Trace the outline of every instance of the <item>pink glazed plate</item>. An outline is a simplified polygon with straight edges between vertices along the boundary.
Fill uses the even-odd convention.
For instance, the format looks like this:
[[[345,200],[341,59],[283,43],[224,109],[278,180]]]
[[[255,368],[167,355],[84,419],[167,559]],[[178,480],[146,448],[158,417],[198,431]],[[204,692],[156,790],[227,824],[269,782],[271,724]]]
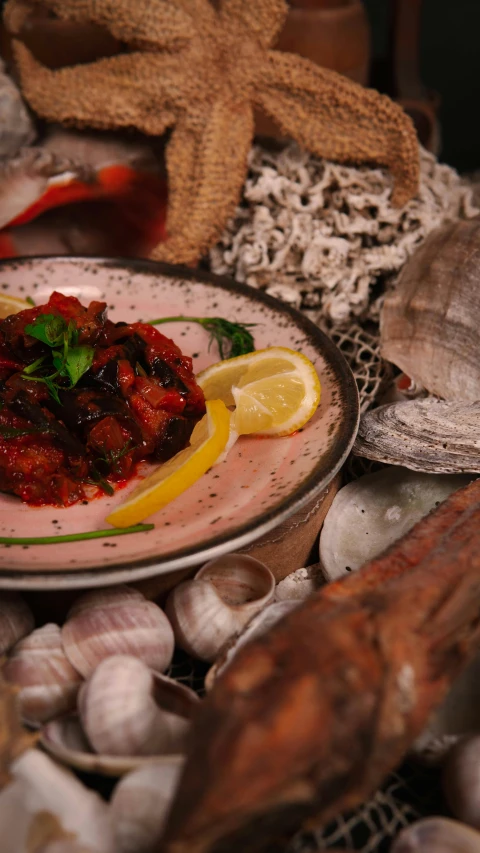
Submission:
[[[355,381],[342,355],[329,338],[300,313],[252,288],[206,273],[141,261],[124,261],[85,258],[47,257],[5,261],[0,264],[0,288],[7,294],[24,298],[30,295],[38,305],[46,301],[53,290],[78,297],[84,304],[94,300],[107,301],[110,319],[130,322],[179,315],[223,317],[234,321],[257,324],[253,331],[257,349],[279,344],[303,352],[315,365],[323,387],[320,407],[305,428],[293,436],[278,438],[241,437],[224,462],[213,468],[189,490],[151,518],[154,530],[120,537],[47,545],[0,545],[0,588],[74,588],[132,581],[196,565],[221,554],[244,547],[292,515],[324,489],[343,464],[354,441],[360,415]],[[67,508],[31,508],[12,495],[0,494],[0,536],[18,537],[55,535],[104,529],[106,516],[121,502],[135,485],[135,481],[112,497],[107,496]],[[176,323],[162,326],[162,332],[174,339],[185,354],[192,356],[196,373],[220,358],[214,344],[209,351],[209,334],[198,324]]]

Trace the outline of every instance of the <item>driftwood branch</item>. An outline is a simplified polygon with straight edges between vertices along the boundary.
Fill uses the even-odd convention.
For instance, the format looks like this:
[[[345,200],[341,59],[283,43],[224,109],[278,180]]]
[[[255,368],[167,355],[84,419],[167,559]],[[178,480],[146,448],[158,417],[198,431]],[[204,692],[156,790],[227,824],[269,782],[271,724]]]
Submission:
[[[268,634],[243,648],[207,697],[195,725],[188,760],[170,816],[162,849],[171,853],[253,853],[312,818],[322,823],[365,800],[401,759],[447,691],[450,684],[480,644],[480,479],[451,497],[390,550],[357,573],[320,591]]]

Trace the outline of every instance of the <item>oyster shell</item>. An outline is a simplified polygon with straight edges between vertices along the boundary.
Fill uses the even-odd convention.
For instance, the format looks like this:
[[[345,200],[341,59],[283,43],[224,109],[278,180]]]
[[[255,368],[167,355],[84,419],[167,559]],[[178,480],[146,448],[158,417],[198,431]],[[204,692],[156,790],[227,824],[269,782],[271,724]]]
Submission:
[[[451,223],[432,233],[404,267],[394,290],[386,296],[381,315],[381,352],[384,358],[392,362],[431,393],[446,399],[473,402],[480,399],[480,335],[478,323],[480,308],[480,216]]]
[[[473,403],[447,402],[431,397],[382,406],[367,413],[362,417],[353,451],[357,455],[389,464],[402,465],[410,469],[423,472],[442,473],[480,472],[480,402]]]
[[[381,553],[407,532],[431,510],[455,491],[468,483],[471,478],[467,475],[437,475],[414,472],[402,467],[389,466],[374,473],[365,475],[349,483],[338,492],[327,515],[320,535],[319,552],[323,574],[328,581],[332,581],[358,568]]]

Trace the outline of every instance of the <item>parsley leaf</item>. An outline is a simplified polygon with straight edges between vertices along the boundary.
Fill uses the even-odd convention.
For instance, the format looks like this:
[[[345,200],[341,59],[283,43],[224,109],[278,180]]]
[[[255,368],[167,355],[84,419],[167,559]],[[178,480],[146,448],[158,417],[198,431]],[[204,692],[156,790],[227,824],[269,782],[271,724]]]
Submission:
[[[89,346],[75,346],[69,348],[67,354],[65,361],[65,369],[70,379],[72,386],[76,385],[79,380],[90,368],[92,364],[94,356],[94,349]]]
[[[67,329],[67,325],[64,319],[59,316],[51,314],[40,314],[33,323],[25,325],[25,333],[52,347],[60,345],[63,341],[64,335]]]
[[[249,329],[254,327],[256,323],[235,323],[222,318],[210,318],[183,316],[173,316],[149,321],[149,325],[158,325],[169,322],[193,322],[199,324],[210,333],[209,349],[214,340],[217,344],[221,360],[252,352],[255,348],[254,339]]]
[[[78,345],[78,331],[73,321],[66,322],[63,317],[50,314],[40,314],[33,323],[26,325],[25,332],[51,348],[51,361],[48,355],[43,356],[24,368],[23,374],[24,378],[42,382],[47,386],[50,394],[57,403],[61,404],[59,394],[60,390],[74,387],[85,373],[90,369],[94,356],[94,348],[86,345]],[[34,375],[38,369],[40,372]]]

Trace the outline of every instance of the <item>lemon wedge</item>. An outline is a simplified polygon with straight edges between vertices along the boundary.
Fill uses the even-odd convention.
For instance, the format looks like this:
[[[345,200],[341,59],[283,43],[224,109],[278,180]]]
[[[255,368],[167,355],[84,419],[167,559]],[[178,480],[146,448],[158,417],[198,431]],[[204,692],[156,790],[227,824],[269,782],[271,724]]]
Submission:
[[[289,435],[303,426],[313,415],[319,404],[321,392],[320,382],[314,366],[303,354],[284,347],[271,347],[217,363],[202,371],[196,378],[207,400],[220,399],[228,406],[235,406],[231,427],[238,435],[256,433],[279,436]]]
[[[32,307],[28,302],[19,298],[0,293],[0,320],[5,318],[10,315]]]
[[[226,447],[230,432],[230,413],[223,402],[219,400],[212,400],[206,403],[206,413],[193,430],[190,441],[190,445],[163,464],[139,484],[124,503],[107,517],[107,522],[116,527],[127,527],[142,521],[162,508],[181,494],[198,480],[214,463]]]

